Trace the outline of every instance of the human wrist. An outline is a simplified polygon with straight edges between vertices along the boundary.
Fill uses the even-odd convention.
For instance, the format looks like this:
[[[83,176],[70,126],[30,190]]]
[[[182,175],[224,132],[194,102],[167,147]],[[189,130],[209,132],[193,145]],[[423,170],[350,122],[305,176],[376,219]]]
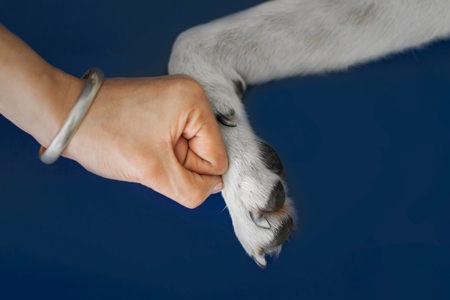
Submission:
[[[31,135],[44,147],[48,147],[51,142],[63,123],[82,88],[83,81],[49,65],[47,68],[38,74],[27,74],[26,81],[27,91],[23,99],[23,104],[28,106],[22,113],[17,122],[12,121],[23,130]]]
[[[82,79],[86,79],[85,84],[81,92],[60,129],[50,144],[47,148],[41,147],[40,156],[41,161],[48,164],[51,164],[59,158],[67,147],[86,115],[102,85],[104,78],[103,72],[97,68],[91,68],[83,75]]]
[[[46,87],[42,87],[45,92],[46,96],[42,98],[38,102],[46,106],[41,108],[42,113],[37,112],[34,116],[37,124],[41,124],[42,127],[39,131],[37,127],[32,128],[30,133],[43,147],[47,148],[62,126],[81,91],[85,80],[81,80],[62,71],[54,68],[53,72],[49,73],[47,78],[42,83]]]

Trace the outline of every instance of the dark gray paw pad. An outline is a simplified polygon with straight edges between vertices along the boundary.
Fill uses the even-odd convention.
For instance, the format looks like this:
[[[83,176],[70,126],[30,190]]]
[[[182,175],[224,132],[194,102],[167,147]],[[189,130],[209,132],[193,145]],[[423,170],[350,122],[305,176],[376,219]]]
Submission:
[[[283,244],[288,238],[292,231],[294,226],[294,222],[292,218],[293,217],[288,216],[287,218],[283,220],[279,227],[276,230],[274,234],[274,238],[272,242],[268,246],[272,248],[276,247]]]
[[[215,115],[217,121],[226,126],[231,127],[235,127],[237,126],[234,121],[235,114],[235,110],[233,109],[231,109],[227,114],[217,113]]]
[[[240,99],[242,99],[243,95],[245,90],[244,85],[241,80],[233,80],[233,84],[234,86],[235,92]]]
[[[261,141],[260,145],[261,157],[265,164],[267,168],[284,179],[284,169],[282,165],[282,163],[278,155],[274,149],[267,144]]]
[[[279,179],[272,189],[271,193],[265,208],[264,207],[264,211],[275,211],[283,207],[284,203],[285,203],[286,195],[283,184]]]
[[[250,211],[249,213],[252,220],[257,226],[266,229],[270,229],[271,227],[270,223],[267,220],[262,213],[258,212],[252,212]]]

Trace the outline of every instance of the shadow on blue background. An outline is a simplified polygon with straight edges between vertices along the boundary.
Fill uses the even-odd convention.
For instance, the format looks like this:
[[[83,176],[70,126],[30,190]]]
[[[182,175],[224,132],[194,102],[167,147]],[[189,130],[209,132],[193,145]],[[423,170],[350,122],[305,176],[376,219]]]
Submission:
[[[413,51],[341,73],[283,80],[250,89],[246,96],[248,114],[256,132],[277,150],[284,163],[291,196],[300,210],[302,227],[285,247],[279,259],[270,262],[267,270],[261,270],[245,254],[233,233],[230,219],[220,196],[213,196],[196,210],[188,210],[140,185],[111,181],[94,176],[72,161],[61,159],[51,167],[40,163],[37,157],[39,145],[4,118],[0,118],[0,155],[0,299],[274,299],[449,299],[450,295],[450,117],[450,42],[440,42],[420,51]],[[78,1],[71,4],[65,1],[0,1],[0,22],[23,39],[51,64],[79,77],[91,66],[98,66],[109,76],[152,76],[165,74],[172,44],[178,34],[187,28],[254,5],[262,1]]]

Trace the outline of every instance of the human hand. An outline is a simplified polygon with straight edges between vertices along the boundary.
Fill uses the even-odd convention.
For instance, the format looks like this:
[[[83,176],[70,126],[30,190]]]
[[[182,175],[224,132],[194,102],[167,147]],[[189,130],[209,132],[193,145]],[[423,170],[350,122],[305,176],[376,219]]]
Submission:
[[[107,178],[141,183],[189,208],[194,208],[201,204],[210,194],[221,190],[223,186],[220,175],[226,171],[228,163],[225,149],[218,126],[202,88],[195,80],[183,75],[175,75],[155,78],[106,79],[85,118],[64,152],[63,156],[76,160],[89,171]],[[68,99],[75,99],[84,84],[82,80],[72,78]],[[67,113],[73,103],[65,103],[66,109]]]
[[[118,78],[105,80],[96,98],[70,143],[62,155],[77,161],[88,170],[104,177],[143,184],[190,208],[198,206],[212,193],[221,190],[222,180],[220,175],[224,173],[228,166],[226,151],[216,122],[202,87],[193,79],[183,74],[163,77],[124,79]],[[22,129],[33,136],[42,146],[47,147],[60,128],[81,91],[85,81],[73,77],[55,68],[47,63],[21,40],[0,24],[0,113]]]

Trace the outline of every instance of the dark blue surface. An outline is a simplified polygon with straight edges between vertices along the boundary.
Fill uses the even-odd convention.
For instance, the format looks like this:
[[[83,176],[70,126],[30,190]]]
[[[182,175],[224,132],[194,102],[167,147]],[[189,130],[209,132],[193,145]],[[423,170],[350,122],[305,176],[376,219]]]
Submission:
[[[410,52],[341,73],[284,80],[253,88],[246,94],[248,113],[256,132],[276,149],[284,162],[290,194],[299,209],[302,227],[286,246],[278,260],[270,261],[267,270],[261,270],[244,253],[233,233],[230,219],[220,196],[213,196],[196,210],[188,210],[139,185],[106,180],[92,175],[74,162],[64,159],[51,166],[41,164],[36,156],[40,145],[5,119],[0,117],[0,156],[0,299],[376,299],[450,299],[450,42],[440,42],[423,50]],[[98,66],[109,76],[152,76],[165,74],[172,43],[180,32],[195,25],[258,4],[257,0],[235,1],[73,1],[0,1],[0,22],[21,37],[49,62],[78,77],[91,66]]]

